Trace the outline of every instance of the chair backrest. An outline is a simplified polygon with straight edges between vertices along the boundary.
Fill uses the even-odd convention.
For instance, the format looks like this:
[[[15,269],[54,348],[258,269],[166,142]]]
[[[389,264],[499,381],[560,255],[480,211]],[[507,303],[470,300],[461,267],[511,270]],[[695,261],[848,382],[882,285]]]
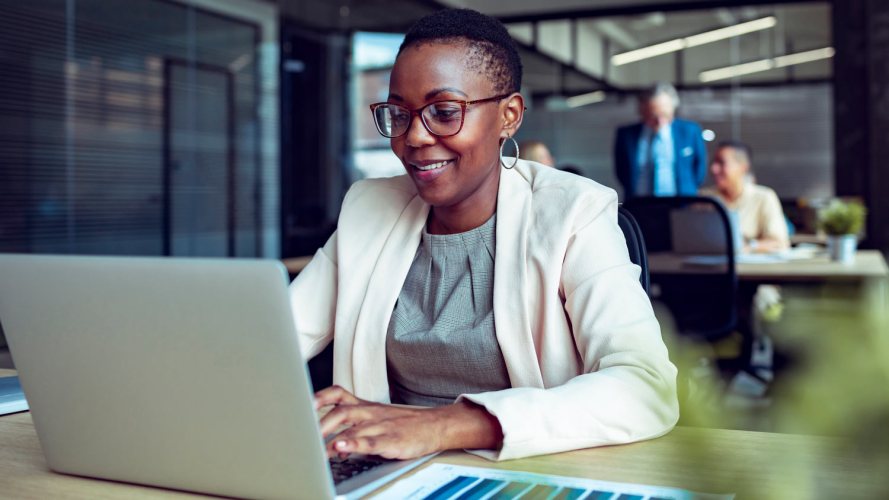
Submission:
[[[732,226],[728,212],[722,204],[714,198],[683,196],[679,197],[639,197],[628,200],[623,205],[635,218],[643,234],[648,255],[652,298],[662,301],[673,313],[680,333],[704,339],[713,339],[731,332],[737,324],[736,300],[738,283],[735,262],[735,245]],[[696,246],[685,240],[676,246],[675,237],[692,238],[699,235],[718,241],[720,237],[723,243],[718,245],[706,244],[709,249],[706,256],[688,256],[687,250]],[[654,265],[663,254],[682,264],[661,269]],[[707,212],[707,217],[677,216],[679,211]],[[700,224],[695,227],[672,228],[673,223]]]
[[[650,284],[648,262],[644,238],[641,229],[632,214],[623,207],[618,207],[618,223],[624,235],[626,242],[631,262],[641,267],[640,282],[647,295],[650,293]]]

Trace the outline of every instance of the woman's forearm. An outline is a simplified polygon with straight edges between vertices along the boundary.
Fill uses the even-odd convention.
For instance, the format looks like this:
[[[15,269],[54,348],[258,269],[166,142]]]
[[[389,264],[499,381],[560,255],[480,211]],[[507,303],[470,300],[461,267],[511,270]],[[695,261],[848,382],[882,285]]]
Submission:
[[[501,447],[503,439],[502,429],[497,418],[492,415],[483,407],[465,400],[454,404],[432,410],[439,413],[443,449],[490,449],[495,450]]]

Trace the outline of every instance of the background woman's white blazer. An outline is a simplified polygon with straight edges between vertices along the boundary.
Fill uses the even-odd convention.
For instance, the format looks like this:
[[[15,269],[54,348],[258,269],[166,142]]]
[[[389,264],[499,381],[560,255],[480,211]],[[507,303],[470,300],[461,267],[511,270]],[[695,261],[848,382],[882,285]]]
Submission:
[[[630,263],[625,241],[617,223],[617,198],[615,192],[592,181],[531,162],[519,161],[514,169],[502,171],[497,204],[494,309],[496,335],[507,365],[512,389],[460,396],[481,405],[498,418],[504,433],[503,447],[496,451],[475,451],[491,459],[507,459],[647,439],[667,433],[677,421],[676,369],[669,359],[649,300],[638,282],[639,268]],[[344,199],[337,231],[289,287],[301,349],[308,358],[318,353],[334,338],[334,382],[366,400],[389,402],[385,346],[387,328],[393,308],[414,257],[429,210],[406,175],[394,178],[358,181]]]

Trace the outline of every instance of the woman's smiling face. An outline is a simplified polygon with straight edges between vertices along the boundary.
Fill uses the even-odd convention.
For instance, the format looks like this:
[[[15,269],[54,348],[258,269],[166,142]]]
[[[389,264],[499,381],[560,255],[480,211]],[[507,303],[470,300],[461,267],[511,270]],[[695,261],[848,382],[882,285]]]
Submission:
[[[462,129],[455,136],[443,137],[433,135],[424,126],[419,115],[414,115],[405,135],[391,139],[391,148],[400,159],[424,201],[439,209],[472,210],[477,206],[487,206],[492,199],[496,199],[500,173],[499,146],[501,137],[514,134],[505,128],[507,121],[507,99],[467,106]],[[430,103],[445,100],[470,101],[492,97],[500,93],[482,71],[475,70],[470,62],[471,47],[458,41],[422,43],[408,47],[398,56],[391,74],[388,102],[399,104],[410,109],[418,109]]]

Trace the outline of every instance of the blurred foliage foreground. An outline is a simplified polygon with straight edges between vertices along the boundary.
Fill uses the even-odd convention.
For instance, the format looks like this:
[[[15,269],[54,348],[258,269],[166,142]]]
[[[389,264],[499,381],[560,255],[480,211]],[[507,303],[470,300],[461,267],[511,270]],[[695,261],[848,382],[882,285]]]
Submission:
[[[784,309],[781,319],[764,325],[765,333],[772,339],[775,352],[774,377],[763,394],[750,398],[748,405],[727,404],[727,382],[724,373],[711,378],[694,376],[701,368],[701,351],[696,351],[670,333],[669,320],[665,326],[665,338],[672,338],[671,355],[692,386],[683,397],[681,425],[761,431],[783,434],[770,442],[781,442],[778,451],[762,445],[768,436],[758,432],[747,433],[752,447],[760,439],[763,451],[747,450],[759,459],[754,463],[732,463],[725,443],[704,439],[686,445],[682,453],[695,457],[695,463],[712,464],[721,479],[709,492],[734,492],[741,498],[889,498],[889,312],[889,282],[882,280],[858,284],[783,287]]]

